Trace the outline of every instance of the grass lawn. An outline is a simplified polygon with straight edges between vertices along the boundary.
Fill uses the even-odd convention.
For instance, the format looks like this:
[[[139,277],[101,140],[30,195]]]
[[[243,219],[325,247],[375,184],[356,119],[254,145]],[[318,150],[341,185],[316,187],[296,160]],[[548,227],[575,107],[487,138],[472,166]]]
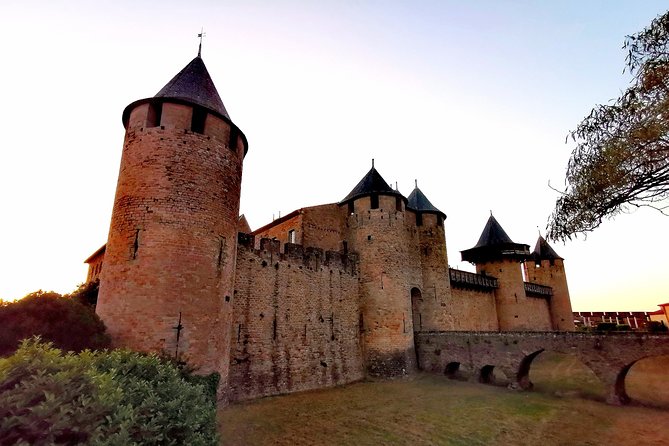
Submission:
[[[568,356],[539,356],[530,375],[535,384],[535,392],[516,392],[505,388],[451,380],[445,377],[421,373],[411,378],[388,381],[368,381],[337,388],[268,398],[230,406],[219,411],[219,424],[223,445],[515,445],[669,445],[669,408],[655,408],[638,406],[616,407],[603,404],[604,390],[587,368]],[[639,389],[644,389],[643,380],[652,381],[652,391],[648,392],[653,404],[669,403],[669,395],[660,384],[669,381],[669,357],[660,361],[641,363],[630,371],[628,388],[632,397],[639,397]]]

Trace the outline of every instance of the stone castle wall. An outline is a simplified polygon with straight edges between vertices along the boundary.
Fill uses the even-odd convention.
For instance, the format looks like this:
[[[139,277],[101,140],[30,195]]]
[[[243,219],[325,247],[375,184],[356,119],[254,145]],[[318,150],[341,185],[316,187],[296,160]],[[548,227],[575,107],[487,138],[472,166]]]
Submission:
[[[263,250],[250,249],[253,242],[250,238],[245,244],[240,243],[237,256],[236,287],[233,306],[234,310],[231,330],[230,377],[227,397],[231,402],[264,396],[334,386],[362,379],[364,375],[359,323],[360,303],[355,259],[336,253],[289,244],[284,246],[282,255],[279,244],[266,240],[261,243]]]

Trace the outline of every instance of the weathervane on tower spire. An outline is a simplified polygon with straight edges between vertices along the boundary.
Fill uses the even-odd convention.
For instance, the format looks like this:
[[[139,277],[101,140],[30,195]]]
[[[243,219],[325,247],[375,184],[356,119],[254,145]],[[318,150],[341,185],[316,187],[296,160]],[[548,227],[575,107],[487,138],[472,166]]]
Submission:
[[[203,30],[203,28],[201,28],[201,31],[198,35],[199,40],[200,38],[198,52],[198,57],[202,57],[201,56],[202,38],[206,36],[206,34]]]

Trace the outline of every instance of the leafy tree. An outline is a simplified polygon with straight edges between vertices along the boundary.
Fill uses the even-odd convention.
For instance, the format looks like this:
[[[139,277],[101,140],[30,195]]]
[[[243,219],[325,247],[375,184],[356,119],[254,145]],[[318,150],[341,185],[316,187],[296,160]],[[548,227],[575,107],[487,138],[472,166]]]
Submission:
[[[627,90],[612,105],[597,105],[570,135],[577,144],[568,163],[565,189],[561,194],[549,219],[547,235],[551,239],[564,241],[579,233],[587,233],[597,228],[604,220],[637,207],[653,207],[664,214],[669,206],[666,201],[669,196],[669,12],[657,17],[643,32],[626,37],[623,48],[627,50],[626,69],[634,76]]]
[[[103,323],[95,313],[91,306],[82,304],[77,300],[52,292],[36,291],[17,301],[11,302],[1,302],[0,307],[0,356],[5,356],[14,352],[22,339],[38,335],[48,341],[52,341],[56,347],[77,352],[86,349],[101,349],[110,346],[110,340]]]
[[[79,285],[77,289],[71,293],[64,296],[73,299],[85,305],[95,308],[97,301],[99,289],[99,280],[95,280],[95,281],[83,283]]]

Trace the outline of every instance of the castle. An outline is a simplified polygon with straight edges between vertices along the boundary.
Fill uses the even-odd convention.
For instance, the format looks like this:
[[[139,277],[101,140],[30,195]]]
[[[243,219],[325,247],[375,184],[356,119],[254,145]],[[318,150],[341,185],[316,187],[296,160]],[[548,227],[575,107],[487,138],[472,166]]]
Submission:
[[[201,373],[217,372],[221,375],[220,396],[227,402],[348,383],[369,376],[400,376],[418,369],[418,333],[458,331],[571,331],[574,327],[563,261],[541,236],[532,253],[527,245],[513,242],[491,214],[475,247],[462,252],[462,260],[476,264],[476,274],[449,268],[444,227],[445,214],[434,206],[417,186],[407,198],[387,184],[374,166],[340,202],[299,209],[252,232],[239,212],[243,160],[249,147],[245,135],[232,121],[199,54],[153,97],[136,101],[127,106],[121,116],[126,133],[107,244],[89,258],[89,280],[100,279],[97,312],[106,325],[115,345],[144,351],[165,352],[193,364]]]

